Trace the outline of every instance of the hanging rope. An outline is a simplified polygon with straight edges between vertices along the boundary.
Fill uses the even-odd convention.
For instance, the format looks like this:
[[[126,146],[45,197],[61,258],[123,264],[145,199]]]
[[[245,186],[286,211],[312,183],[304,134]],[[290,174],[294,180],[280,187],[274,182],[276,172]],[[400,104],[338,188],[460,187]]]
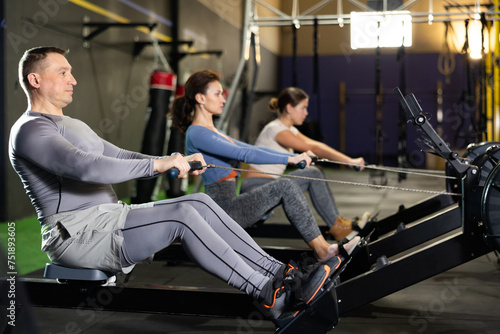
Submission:
[[[159,45],[158,40],[154,34],[152,28],[150,31],[150,35],[153,45],[155,53],[154,54],[154,68],[157,69],[158,67],[159,60],[161,61],[163,66],[166,71],[174,73],[162,51]]]
[[[407,120],[405,112],[401,104],[399,104],[398,115],[398,154],[397,159],[399,167],[404,167],[408,164],[406,155],[407,149]],[[400,63],[400,67],[399,86],[404,95],[406,91],[406,73],[405,58],[404,33],[402,39],[397,55],[397,59]],[[398,181],[401,181],[406,178],[406,173],[399,173],[398,177]],[[402,21],[402,29],[404,32],[404,21]]]
[[[292,75],[292,86],[296,87],[297,85],[297,28],[295,24],[292,24]]]
[[[313,92],[315,100],[316,111],[317,115],[317,121],[320,126],[321,124],[321,109],[319,93],[319,75],[320,71],[319,66],[318,41],[319,37],[318,27],[319,29],[318,19],[314,18],[313,46]],[[320,135],[321,137],[321,130]]]
[[[451,75],[455,69],[455,56],[454,56],[457,51],[454,46],[455,44],[452,38],[457,38],[451,22],[445,22],[445,30],[443,48],[439,55],[438,62],[438,68],[439,72],[445,76],[445,80],[448,85],[451,81]]]

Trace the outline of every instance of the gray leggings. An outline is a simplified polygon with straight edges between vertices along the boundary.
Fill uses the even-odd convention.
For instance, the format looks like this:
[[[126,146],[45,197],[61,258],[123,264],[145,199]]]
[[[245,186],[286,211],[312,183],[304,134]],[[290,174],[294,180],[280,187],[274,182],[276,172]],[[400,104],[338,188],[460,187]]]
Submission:
[[[294,181],[284,178],[280,178],[255,189],[238,196],[236,193],[236,182],[232,181],[222,181],[205,187],[205,193],[211,197],[239,224],[244,228],[249,227],[256,223],[260,220],[273,209],[281,205],[288,219],[299,232],[305,241],[309,242],[321,235],[319,228],[315,220],[312,212],[299,186]]]
[[[212,199],[202,193],[198,193],[173,199],[156,202],[153,207],[132,209],[128,214],[122,232],[124,239],[121,252],[121,260],[124,265],[130,265],[141,261],[158,251],[168,246],[177,239],[179,239],[187,255],[203,269],[242,291],[256,298],[265,284],[279,271],[283,264],[263,251],[248,234],[223,211]]]
[[[297,183],[303,192],[308,191],[313,205],[316,210],[325,222],[328,227],[332,227],[339,215],[340,215],[330,188],[327,182],[318,181],[294,178],[293,180]],[[240,193],[245,193],[265,184],[271,182],[276,179],[253,177],[244,179],[241,186]],[[326,179],[326,176],[320,168],[315,167],[311,167],[307,169],[298,169],[288,174],[298,176],[315,178],[320,179]]]

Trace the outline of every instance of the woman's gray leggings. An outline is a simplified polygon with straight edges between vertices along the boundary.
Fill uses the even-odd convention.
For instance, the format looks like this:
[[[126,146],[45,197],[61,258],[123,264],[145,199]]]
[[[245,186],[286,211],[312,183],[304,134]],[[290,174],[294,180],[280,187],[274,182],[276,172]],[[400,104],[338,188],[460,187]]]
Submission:
[[[293,180],[298,184],[302,191],[309,191],[310,196],[313,206],[325,222],[328,227],[332,227],[339,215],[339,212],[329,186],[327,182],[295,178]],[[240,193],[245,193],[270,182],[274,181],[275,179],[255,177],[243,179],[241,187]],[[307,169],[298,169],[288,174],[294,175],[319,179],[326,179],[324,172],[319,168],[315,167],[311,167]]]
[[[177,198],[156,202],[153,207],[132,209],[128,214],[122,231],[124,239],[121,254],[122,264],[128,265],[140,262],[169,245],[178,239],[189,257],[203,269],[253,297],[258,297],[263,286],[282,268],[283,264],[265,253],[245,231],[232,219],[209,197],[202,193],[198,193]]]
[[[321,235],[320,230],[316,222],[312,212],[299,186],[292,180],[284,178],[279,178],[262,186],[240,195],[236,195],[236,182],[232,181],[222,181],[205,187],[205,193],[211,197],[239,224],[244,228],[250,227],[260,220],[273,209],[281,205],[288,219],[299,232],[305,241],[309,242]]]

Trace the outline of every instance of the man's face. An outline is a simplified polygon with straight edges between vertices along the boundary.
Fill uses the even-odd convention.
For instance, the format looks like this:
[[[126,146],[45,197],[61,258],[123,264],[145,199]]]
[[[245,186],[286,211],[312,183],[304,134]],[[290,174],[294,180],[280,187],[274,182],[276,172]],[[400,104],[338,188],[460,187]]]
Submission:
[[[42,62],[37,70],[40,85],[38,89],[39,96],[46,102],[58,108],[63,108],[72,102],[73,88],[77,83],[71,72],[71,66],[65,57],[57,53],[49,53],[45,59]]]

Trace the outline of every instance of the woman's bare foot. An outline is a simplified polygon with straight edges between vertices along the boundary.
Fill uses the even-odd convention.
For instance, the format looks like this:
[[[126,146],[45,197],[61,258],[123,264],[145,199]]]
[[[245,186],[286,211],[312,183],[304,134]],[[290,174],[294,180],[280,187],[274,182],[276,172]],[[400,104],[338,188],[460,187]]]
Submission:
[[[358,243],[360,242],[361,238],[358,236],[355,237],[350,240],[350,241],[343,245],[343,247],[348,254],[350,255]]]
[[[337,244],[333,244],[329,246],[327,250],[327,254],[320,258],[316,257],[319,262],[323,262],[339,254],[339,245]],[[350,241],[343,245],[343,247],[348,254],[352,254],[351,253],[360,240],[360,236],[353,237]]]

